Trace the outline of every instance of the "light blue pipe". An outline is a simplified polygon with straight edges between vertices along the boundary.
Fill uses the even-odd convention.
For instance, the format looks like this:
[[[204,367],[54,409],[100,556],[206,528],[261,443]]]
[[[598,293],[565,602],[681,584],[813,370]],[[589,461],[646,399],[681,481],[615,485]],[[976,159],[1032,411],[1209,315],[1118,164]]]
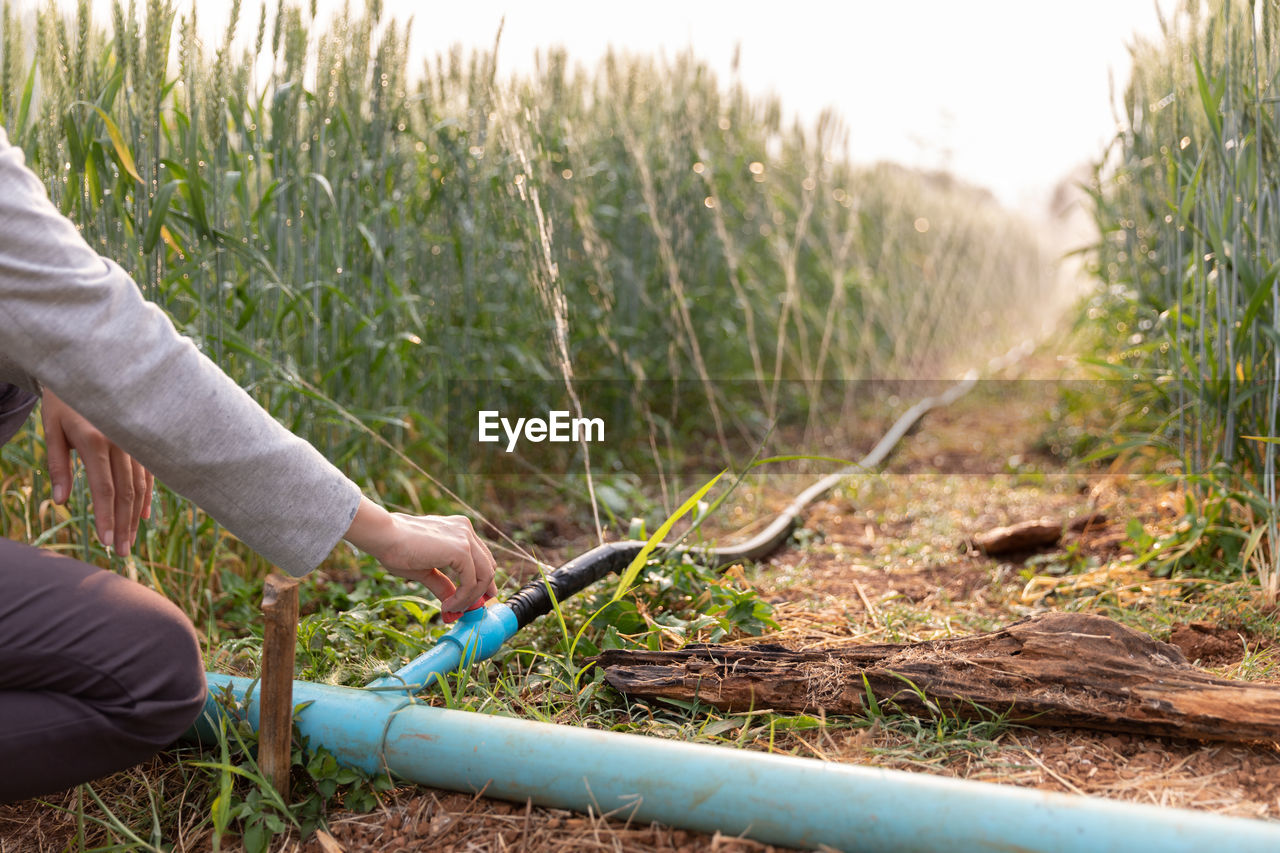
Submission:
[[[770,843],[811,849],[823,844],[844,851],[1037,851],[1041,853],[1126,853],[1149,850],[1164,853],[1198,853],[1222,848],[1237,853],[1280,852],[1280,824],[889,770],[450,710],[417,704],[403,694],[294,682],[294,703],[312,703],[298,713],[298,726],[312,745],[325,745],[340,761],[372,772],[385,768],[398,777],[439,788],[555,807],[751,838]],[[208,674],[211,695],[228,689],[240,699],[257,684],[245,678]],[[249,696],[250,723],[258,725],[257,695]]]
[[[487,659],[495,654],[506,640],[513,636],[519,629],[516,614],[505,604],[497,602],[463,613],[451,630],[441,636],[434,647],[411,661],[393,674],[376,679],[368,684],[366,688],[409,694],[418,692],[429,686],[432,681],[458,669],[475,661]]]

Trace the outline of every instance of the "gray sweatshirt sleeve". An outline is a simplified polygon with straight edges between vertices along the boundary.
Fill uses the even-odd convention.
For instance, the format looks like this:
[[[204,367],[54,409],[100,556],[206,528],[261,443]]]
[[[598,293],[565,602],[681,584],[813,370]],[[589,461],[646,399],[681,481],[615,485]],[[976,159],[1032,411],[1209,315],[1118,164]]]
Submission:
[[[302,575],[320,563],[348,529],[360,501],[360,490],[306,442],[287,431],[181,334],[158,307],[145,301],[128,274],[113,262],[99,257],[48,200],[44,188],[0,129],[0,360],[27,378],[7,381],[47,386],[171,488],[193,501],[261,555],[291,574]]]

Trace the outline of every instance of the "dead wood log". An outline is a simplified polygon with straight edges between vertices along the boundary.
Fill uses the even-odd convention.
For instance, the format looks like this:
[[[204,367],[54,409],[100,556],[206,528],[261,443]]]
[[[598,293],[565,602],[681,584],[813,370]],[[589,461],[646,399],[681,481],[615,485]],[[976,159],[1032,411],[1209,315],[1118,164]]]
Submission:
[[[799,652],[776,645],[724,646],[698,644],[670,652],[608,650],[597,658],[611,686],[634,697],[697,700],[727,711],[771,710],[814,713],[863,714],[869,689],[879,705],[928,719],[944,713],[974,720],[1005,715],[1011,721],[1036,726],[1063,726],[1210,740],[1280,742],[1280,686],[1225,680],[1191,667],[1178,649],[1098,615],[1052,613],[1019,621],[994,632],[913,644],[875,644]]]
[[[1064,522],[1043,518],[996,528],[974,535],[973,542],[981,552],[988,555],[995,555],[1024,551],[1057,543],[1063,534]]]

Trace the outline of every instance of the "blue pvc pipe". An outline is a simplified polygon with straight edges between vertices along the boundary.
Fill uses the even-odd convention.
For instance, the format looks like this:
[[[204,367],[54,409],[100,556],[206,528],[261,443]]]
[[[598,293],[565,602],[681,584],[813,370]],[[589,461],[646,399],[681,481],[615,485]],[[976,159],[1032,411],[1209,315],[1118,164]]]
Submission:
[[[463,613],[451,630],[442,636],[434,647],[411,661],[393,674],[376,679],[368,684],[367,688],[405,693],[416,693],[428,687],[432,681],[458,669],[475,661],[487,659],[495,654],[506,640],[513,636],[519,629],[516,615],[507,604],[495,602]]]
[[[1187,853],[1226,848],[1234,853],[1280,852],[1280,824],[912,773],[783,756],[429,707],[401,693],[378,692],[295,681],[294,703],[311,702],[298,715],[300,733],[333,752],[339,761],[370,771],[386,769],[398,777],[434,787],[599,814],[753,838],[768,843],[811,848],[824,844],[843,851],[1036,851],[1043,853],[1129,853],[1136,850]],[[254,681],[209,673],[210,695],[228,689],[242,700]],[[257,726],[257,696],[250,695],[249,718]],[[211,698],[208,710],[219,713]]]

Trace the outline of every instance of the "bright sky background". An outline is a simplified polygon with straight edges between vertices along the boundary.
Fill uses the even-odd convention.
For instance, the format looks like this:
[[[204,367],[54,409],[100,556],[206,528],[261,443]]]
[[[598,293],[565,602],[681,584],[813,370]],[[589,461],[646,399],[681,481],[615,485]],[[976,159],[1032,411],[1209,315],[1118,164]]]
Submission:
[[[630,51],[677,53],[689,47],[727,81],[735,49],[740,47],[740,77],[750,91],[779,93],[785,110],[810,120],[828,105],[842,114],[850,131],[850,155],[857,162],[888,160],[929,168],[946,167],[964,179],[990,188],[1007,204],[1034,208],[1069,170],[1100,154],[1114,130],[1109,74],[1114,74],[1117,93],[1128,76],[1127,49],[1136,34],[1155,36],[1159,31],[1155,0],[1075,0],[1069,3],[1034,0],[775,0],[767,3],[754,0],[647,0],[625,3],[578,0],[383,0],[386,13],[402,20],[414,17],[412,52],[419,58],[431,57],[453,44],[489,48],[505,16],[499,67],[501,76],[531,67],[535,49],[562,44],[576,61],[592,64],[610,45]],[[228,0],[198,0],[198,19],[212,42],[224,27]],[[243,32],[256,29],[259,0],[244,0]],[[341,1],[320,0],[321,18]],[[1174,0],[1158,0],[1167,11]],[[191,0],[176,0],[181,11]]]

